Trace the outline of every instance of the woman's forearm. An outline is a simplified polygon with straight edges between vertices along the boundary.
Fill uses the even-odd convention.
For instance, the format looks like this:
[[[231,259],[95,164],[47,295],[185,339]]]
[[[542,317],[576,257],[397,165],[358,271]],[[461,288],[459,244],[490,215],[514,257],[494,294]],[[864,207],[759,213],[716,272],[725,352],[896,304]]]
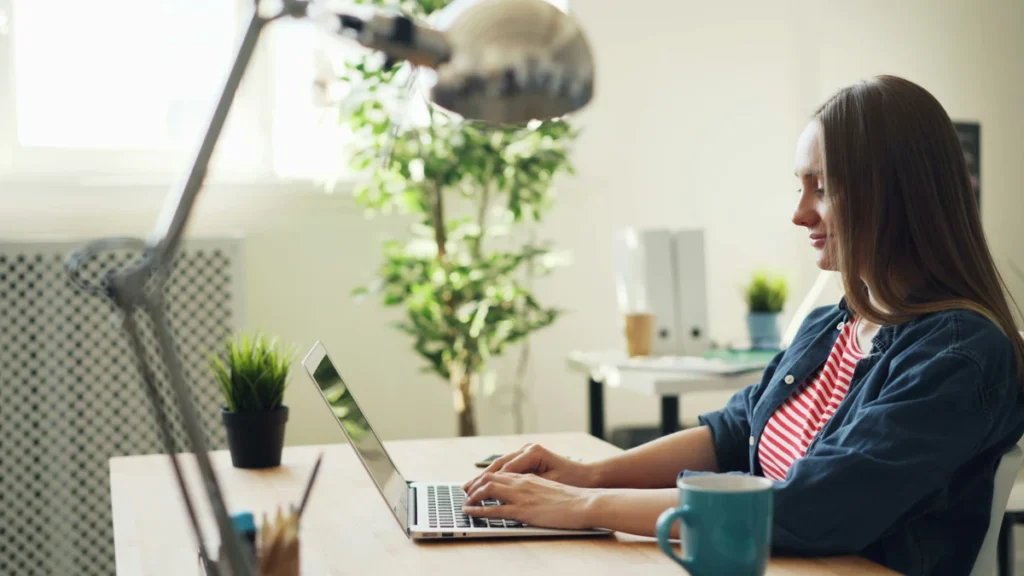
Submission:
[[[718,462],[710,429],[706,425],[665,436],[594,464],[595,475],[594,486],[605,488],[666,488],[675,486],[678,474],[683,470],[718,472]]]
[[[655,536],[655,525],[658,518],[665,510],[678,505],[678,489],[602,489],[597,491],[590,501],[587,525],[643,536]],[[672,528],[672,538],[678,538],[678,523]]]

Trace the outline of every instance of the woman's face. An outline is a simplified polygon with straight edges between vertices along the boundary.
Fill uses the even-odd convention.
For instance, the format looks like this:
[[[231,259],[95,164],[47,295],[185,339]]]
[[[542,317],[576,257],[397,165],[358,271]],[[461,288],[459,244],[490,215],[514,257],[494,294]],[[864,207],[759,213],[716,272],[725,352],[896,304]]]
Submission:
[[[799,138],[796,151],[795,173],[799,181],[799,199],[792,218],[794,224],[806,228],[809,233],[810,243],[816,254],[816,263],[819,269],[833,271],[838,269],[833,261],[834,250],[825,248],[834,242],[831,232],[831,218],[824,190],[825,185],[820,122],[815,119],[809,123]]]

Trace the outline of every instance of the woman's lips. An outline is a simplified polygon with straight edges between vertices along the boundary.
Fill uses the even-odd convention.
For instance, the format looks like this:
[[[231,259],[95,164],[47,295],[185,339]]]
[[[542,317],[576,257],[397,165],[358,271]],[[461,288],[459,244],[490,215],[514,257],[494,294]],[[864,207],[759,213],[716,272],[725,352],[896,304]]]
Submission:
[[[811,234],[810,237],[812,246],[817,249],[821,249],[824,248],[828,236],[825,234]]]

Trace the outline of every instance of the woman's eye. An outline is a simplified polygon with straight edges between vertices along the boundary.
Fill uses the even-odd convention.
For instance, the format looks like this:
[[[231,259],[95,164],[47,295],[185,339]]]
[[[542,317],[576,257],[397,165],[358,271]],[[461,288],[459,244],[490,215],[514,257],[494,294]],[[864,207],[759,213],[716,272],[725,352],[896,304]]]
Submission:
[[[819,187],[816,191],[819,196],[824,195],[825,191],[825,190],[823,187]]]

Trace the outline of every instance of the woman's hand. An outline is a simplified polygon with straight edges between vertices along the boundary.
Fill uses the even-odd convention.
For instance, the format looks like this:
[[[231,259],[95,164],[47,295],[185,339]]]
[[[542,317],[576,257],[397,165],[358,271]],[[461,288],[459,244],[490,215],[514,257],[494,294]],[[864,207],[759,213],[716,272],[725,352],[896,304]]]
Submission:
[[[591,516],[598,490],[570,486],[530,474],[499,473],[485,473],[475,481],[472,491],[468,492],[464,509],[466,514],[477,517],[511,519],[539,527],[570,529],[592,529]],[[501,505],[485,506],[479,505],[482,501],[491,499],[501,501]]]
[[[519,450],[497,459],[478,477],[463,485],[463,490],[468,494],[480,487],[484,476],[501,472],[517,474],[533,474],[566,485],[587,488],[597,487],[598,482],[596,465],[577,462],[556,454],[539,445],[528,444]]]

